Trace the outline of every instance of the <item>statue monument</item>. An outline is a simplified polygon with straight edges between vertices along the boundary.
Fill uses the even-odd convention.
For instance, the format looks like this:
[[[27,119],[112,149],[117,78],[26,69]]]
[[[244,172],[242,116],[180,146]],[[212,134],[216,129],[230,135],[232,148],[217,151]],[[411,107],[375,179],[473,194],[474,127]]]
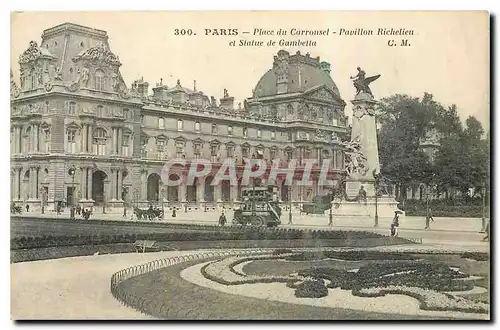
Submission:
[[[367,215],[371,217],[375,215],[375,198],[376,190],[378,190],[377,207],[378,215],[384,217],[391,217],[397,209],[397,202],[387,194],[380,196],[380,189],[376,189],[376,180],[380,174],[380,168],[377,139],[376,123],[375,118],[375,108],[377,104],[369,85],[380,77],[380,75],[366,77],[366,73],[359,67],[357,67],[358,74],[351,78],[356,89],[356,94],[351,102],[353,105],[353,112],[352,129],[350,141],[342,143],[344,149],[345,159],[344,164],[347,175],[345,189],[347,200],[342,203],[339,213],[346,215]],[[359,197],[360,191],[364,192],[364,198]]]

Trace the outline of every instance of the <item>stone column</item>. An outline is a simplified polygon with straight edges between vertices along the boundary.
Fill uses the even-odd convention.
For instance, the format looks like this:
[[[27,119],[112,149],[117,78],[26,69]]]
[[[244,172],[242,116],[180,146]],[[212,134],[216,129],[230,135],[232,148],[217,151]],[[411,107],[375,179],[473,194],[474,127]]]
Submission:
[[[111,168],[110,170],[111,174],[110,179],[110,184],[109,182],[110,187],[109,191],[110,191],[109,195],[109,199],[110,201],[114,201],[115,200],[116,188],[116,173],[114,168]]]
[[[187,187],[185,182],[183,182],[177,187],[179,187],[178,192],[178,200],[182,202],[186,202],[186,191]]]
[[[122,154],[123,136],[123,132],[122,128],[118,128],[118,139],[117,154],[120,155]],[[120,198],[121,200],[121,195]]]
[[[123,176],[123,171],[122,169],[118,169],[118,179],[117,200],[122,201],[122,194]]]
[[[222,195],[221,186],[221,182],[219,182],[219,184],[215,186],[214,187],[214,201],[217,202],[221,200]]]
[[[238,186],[237,184],[235,185],[231,185],[230,188],[230,192],[232,201],[235,202],[238,200]]]
[[[147,199],[147,170],[146,172],[145,170],[141,172],[141,200],[143,200],[143,201]]]
[[[87,185],[87,192],[88,200],[91,200],[92,198],[92,183],[93,185],[92,178],[93,170],[92,168],[88,168],[87,171],[88,175],[87,179],[88,184]]]
[[[20,199],[20,181],[21,169],[20,167],[16,167],[15,170],[14,175],[15,173],[14,184],[14,194],[13,199],[17,200]]]
[[[92,136],[92,127],[91,125],[87,125],[87,149],[88,153],[93,153]]]
[[[82,124],[81,133],[81,151],[82,153],[86,153],[87,151],[87,126],[86,124]]]
[[[116,136],[116,129],[114,126],[112,129],[112,148],[111,153],[112,155],[116,154],[116,145],[117,141]]]
[[[81,175],[80,182],[80,190],[81,200],[86,200],[87,198],[86,182],[87,178],[87,168],[85,167],[80,167],[80,177]]]
[[[205,194],[205,178],[198,178],[197,181],[197,201],[198,203],[206,201],[204,200]]]

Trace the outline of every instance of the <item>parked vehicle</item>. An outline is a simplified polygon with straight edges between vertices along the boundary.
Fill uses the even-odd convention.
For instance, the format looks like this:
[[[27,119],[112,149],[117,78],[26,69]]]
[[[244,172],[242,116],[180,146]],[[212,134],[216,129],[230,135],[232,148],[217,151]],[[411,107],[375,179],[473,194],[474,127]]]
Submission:
[[[234,210],[233,224],[238,225],[264,226],[273,227],[280,225],[281,208],[279,206],[278,201],[273,200],[273,187],[252,187],[250,188],[242,188],[242,197],[243,201],[239,208]]]

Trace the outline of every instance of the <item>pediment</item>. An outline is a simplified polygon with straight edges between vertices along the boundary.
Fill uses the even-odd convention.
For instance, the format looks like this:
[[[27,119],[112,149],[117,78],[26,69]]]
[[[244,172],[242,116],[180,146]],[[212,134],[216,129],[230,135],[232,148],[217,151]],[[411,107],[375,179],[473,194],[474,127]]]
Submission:
[[[303,94],[305,98],[310,99],[323,101],[330,102],[339,102],[343,103],[343,100],[337,95],[335,93],[332,89],[325,85],[320,85],[305,91],[304,92]]]

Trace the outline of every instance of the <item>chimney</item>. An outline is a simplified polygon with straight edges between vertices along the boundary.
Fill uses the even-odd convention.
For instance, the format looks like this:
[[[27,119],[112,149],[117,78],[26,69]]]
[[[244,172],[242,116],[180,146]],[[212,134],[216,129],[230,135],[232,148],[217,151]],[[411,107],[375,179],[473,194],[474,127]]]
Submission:
[[[148,82],[145,82],[142,77],[140,80],[135,80],[132,86],[132,89],[136,91],[138,96],[142,98],[146,98],[148,95],[148,90],[149,86]]]

